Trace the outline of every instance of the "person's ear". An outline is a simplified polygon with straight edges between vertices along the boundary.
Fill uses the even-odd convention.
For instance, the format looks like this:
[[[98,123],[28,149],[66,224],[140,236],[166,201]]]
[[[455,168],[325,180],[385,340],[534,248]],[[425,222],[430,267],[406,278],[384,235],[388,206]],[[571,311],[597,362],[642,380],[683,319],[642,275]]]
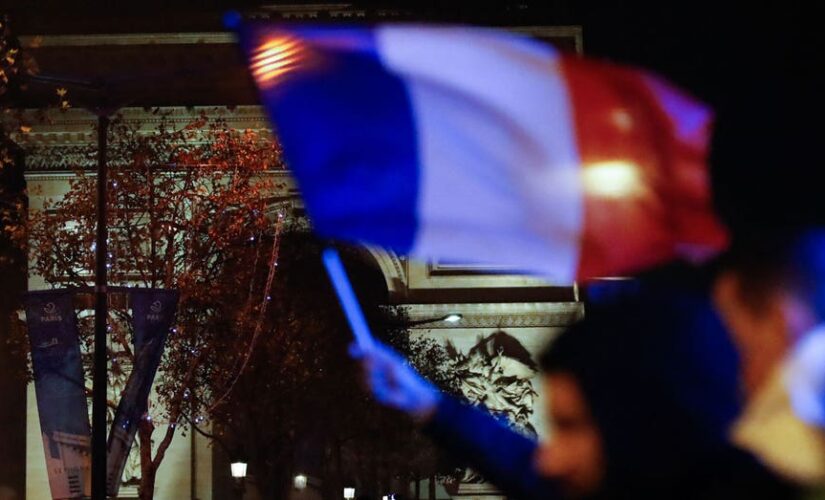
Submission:
[[[736,272],[728,271],[720,274],[715,281],[712,294],[715,306],[729,330],[735,338],[746,342],[771,343],[781,340],[784,344],[788,339],[789,311],[797,311],[791,304],[790,298],[785,299],[785,294],[780,288],[767,288],[755,291],[746,289],[746,284]]]
[[[756,390],[766,381],[777,365],[784,357],[790,344],[788,324],[788,319],[783,303],[781,290],[771,288],[763,290],[763,296],[758,296],[758,291],[746,290],[742,278],[733,272],[724,272],[718,276],[713,289],[713,298],[714,304],[736,347],[742,362],[742,373],[746,391],[751,392]]]

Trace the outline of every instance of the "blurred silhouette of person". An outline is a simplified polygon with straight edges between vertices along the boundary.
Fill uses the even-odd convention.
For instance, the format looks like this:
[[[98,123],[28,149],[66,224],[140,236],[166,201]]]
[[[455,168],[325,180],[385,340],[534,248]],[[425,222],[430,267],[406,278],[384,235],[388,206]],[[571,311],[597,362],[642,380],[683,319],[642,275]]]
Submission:
[[[578,6],[585,14],[585,28],[590,27],[589,53],[646,66],[691,91],[714,108],[715,116],[709,160],[716,209],[732,233],[734,245],[714,266],[708,292],[739,353],[747,405],[732,430],[732,441],[756,454],[760,460],[787,479],[808,486],[821,487],[825,482],[825,446],[821,416],[825,402],[825,378],[820,369],[825,363],[818,327],[825,322],[825,213],[822,209],[822,189],[818,177],[825,110],[825,79],[820,54],[825,38],[809,5],[761,6],[734,13],[735,19],[712,6],[697,4],[677,9],[664,6],[650,10],[634,2],[610,7],[588,1]],[[647,28],[628,35],[634,43],[615,44],[616,30],[629,26],[603,14],[605,9],[632,23],[642,23]]]
[[[717,209],[735,236],[733,249],[714,264],[698,269],[680,265],[645,273],[639,280],[642,296],[627,300],[610,299],[625,309],[588,307],[588,316],[551,346],[541,364],[550,389],[550,418],[556,441],[541,446],[492,425],[489,418],[442,396],[382,348],[363,354],[367,374],[378,399],[419,417],[438,440],[473,461],[478,469],[508,492],[521,497],[576,496],[617,496],[671,498],[790,498],[803,486],[819,485],[825,475],[825,443],[823,437],[825,343],[821,327],[825,320],[825,223],[820,184],[814,181],[821,156],[822,118],[825,114],[820,58],[822,30],[809,28],[815,18],[798,5],[779,10],[770,5],[737,13],[738,33],[731,33],[733,23],[711,20],[707,10],[692,9],[689,23],[681,9],[661,8],[685,37],[675,37],[673,27],[639,15],[645,25],[664,26],[658,35],[678,50],[615,54],[617,60],[641,63],[694,90],[717,111],[710,159]],[[698,362],[716,351],[691,340],[693,334],[732,341],[741,364],[723,358],[706,364],[720,373],[710,381],[701,370],[674,368]],[[574,333],[585,339],[612,328],[638,349],[628,353],[617,340],[598,340],[612,351],[583,342],[574,349]],[[729,405],[736,404],[740,380],[744,398],[744,410],[735,419]],[[657,343],[653,331],[683,348],[678,354]],[[599,55],[612,56],[613,38],[604,35]],[[637,30],[645,48],[659,46],[647,30]],[[682,309],[685,292],[701,306],[689,313]],[[602,17],[626,33],[627,27],[607,15]],[[685,66],[679,56],[688,56],[697,68]],[[524,457],[536,455],[534,467]]]
[[[771,235],[762,234],[733,248],[723,264],[713,288],[714,301],[740,353],[744,385],[748,404],[731,432],[734,442],[752,451],[771,467],[786,477],[801,484],[822,487],[825,483],[825,426],[821,417],[825,403],[825,388],[822,369],[825,365],[825,351],[822,347],[822,325],[825,321],[825,227],[786,228]]]
[[[360,353],[370,385],[378,401],[402,410],[421,420],[437,442],[463,458],[506,493],[517,498],[793,498],[797,488],[760,464],[750,453],[729,443],[728,432],[741,407],[736,353],[707,294],[708,276],[686,269],[678,287],[666,286],[670,280],[653,281],[632,292],[588,305],[586,318],[559,335],[539,361],[549,390],[548,413],[552,439],[540,444],[501,425],[496,419],[445,396],[420,377],[392,352],[381,346],[370,352]]]

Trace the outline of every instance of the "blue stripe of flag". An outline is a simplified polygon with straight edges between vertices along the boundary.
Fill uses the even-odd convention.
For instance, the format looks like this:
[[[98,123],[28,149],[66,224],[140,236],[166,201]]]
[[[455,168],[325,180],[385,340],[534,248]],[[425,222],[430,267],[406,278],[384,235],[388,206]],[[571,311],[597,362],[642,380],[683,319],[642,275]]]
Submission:
[[[321,63],[291,75],[273,88],[262,92],[263,102],[277,129],[287,163],[297,179],[315,230],[323,236],[359,241],[381,241],[387,248],[406,253],[413,247],[418,221],[416,209],[419,192],[419,158],[415,120],[408,91],[402,80],[382,66],[375,49],[375,41],[371,30],[346,28],[346,36],[357,37],[360,46],[367,50],[349,51],[322,49]],[[303,28],[297,34],[300,39],[311,40],[313,35]]]

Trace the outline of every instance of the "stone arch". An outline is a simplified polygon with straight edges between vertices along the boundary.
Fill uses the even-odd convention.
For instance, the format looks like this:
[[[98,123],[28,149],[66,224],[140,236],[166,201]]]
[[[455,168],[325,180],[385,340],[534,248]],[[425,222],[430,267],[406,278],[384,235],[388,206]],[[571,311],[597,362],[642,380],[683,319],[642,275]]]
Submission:
[[[380,270],[384,278],[387,287],[388,297],[391,302],[396,302],[406,297],[408,289],[408,279],[405,262],[394,252],[374,247],[361,247],[359,252],[366,261]]]

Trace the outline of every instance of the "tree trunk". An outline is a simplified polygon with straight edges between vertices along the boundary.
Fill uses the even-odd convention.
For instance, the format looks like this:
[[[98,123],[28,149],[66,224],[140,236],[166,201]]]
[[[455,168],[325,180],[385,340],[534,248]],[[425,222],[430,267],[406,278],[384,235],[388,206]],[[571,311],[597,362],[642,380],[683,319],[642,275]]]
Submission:
[[[148,469],[150,470],[142,470],[139,488],[139,500],[152,500],[154,496],[154,490],[156,475],[156,471],[153,466]]]
[[[153,498],[156,475],[157,471],[165,456],[166,451],[170,445],[175,433],[176,425],[171,425],[167,426],[163,438],[159,443],[155,451],[155,457],[152,458],[153,445],[151,437],[155,428],[151,421],[144,418],[141,421],[138,428],[138,434],[140,441],[141,473],[141,479],[139,489],[139,498],[142,500],[149,500]],[[171,421],[176,422],[179,415],[179,411],[175,411],[172,416]]]
[[[432,474],[429,478],[428,491],[428,496],[429,500],[436,500],[436,476]]]
[[[151,437],[154,430],[153,423],[143,420],[138,424],[138,436],[141,470],[141,475],[139,487],[139,496],[140,500],[151,500],[154,495],[154,488],[156,475],[156,471],[152,459],[152,446]]]

